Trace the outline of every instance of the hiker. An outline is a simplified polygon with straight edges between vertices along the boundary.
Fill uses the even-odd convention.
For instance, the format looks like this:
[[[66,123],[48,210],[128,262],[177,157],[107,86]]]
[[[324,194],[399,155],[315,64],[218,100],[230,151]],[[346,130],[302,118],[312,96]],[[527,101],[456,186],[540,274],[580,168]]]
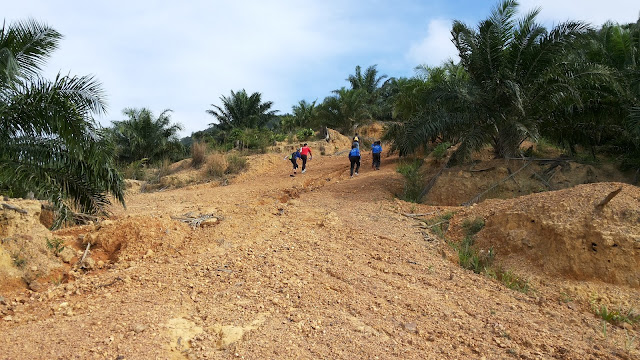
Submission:
[[[301,157],[302,161],[302,169],[301,173],[305,173],[306,171],[306,165],[307,159],[310,160],[312,159],[312,154],[311,150],[307,145],[305,142],[303,146],[300,150]]]
[[[375,141],[371,149],[372,153],[372,157],[373,161],[372,162],[372,166],[375,170],[379,170],[380,166],[380,162],[382,149],[380,141]]]
[[[289,159],[291,162],[293,166],[293,174],[289,175],[293,177],[297,172],[297,168],[299,167],[297,163],[297,159],[302,157],[299,149],[295,149],[295,151],[291,154],[289,156],[285,156],[284,160],[285,159]]]
[[[359,150],[359,138],[358,133],[355,133],[355,137],[354,135],[352,145],[353,146],[355,145]]]
[[[354,165],[355,167],[355,175],[358,175],[358,173],[360,166],[360,151],[358,147],[354,144],[353,144],[351,149],[349,153],[350,167],[350,176],[353,177],[354,175]]]

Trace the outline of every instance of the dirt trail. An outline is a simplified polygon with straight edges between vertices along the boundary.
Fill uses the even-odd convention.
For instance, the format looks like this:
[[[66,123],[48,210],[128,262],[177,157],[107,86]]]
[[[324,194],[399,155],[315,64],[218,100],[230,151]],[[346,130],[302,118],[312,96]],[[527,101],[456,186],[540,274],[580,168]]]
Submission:
[[[563,301],[558,289],[584,289],[582,283],[559,279],[544,279],[532,284],[537,291],[528,295],[507,289],[502,283],[460,268],[443,253],[444,243],[425,236],[414,220],[401,213],[443,213],[443,208],[409,204],[394,198],[403,181],[395,171],[395,159],[383,158],[381,171],[370,170],[370,155],[364,157],[361,175],[350,179],[346,156],[316,156],[309,164],[307,173],[289,178],[289,163],[276,153],[252,157],[250,170],[226,186],[204,184],[163,192],[130,195],[127,210],[118,209],[110,227],[67,230],[59,236],[105,232],[121,237],[116,256],[103,270],[95,270],[42,292],[14,294],[2,300],[13,314],[0,323],[0,359],[227,359],[490,359],[513,358],[536,359],[562,358],[569,359],[638,358],[637,343],[630,341],[638,329],[611,326],[603,332],[603,324],[584,303]],[[589,289],[599,296],[620,297],[637,306],[638,289],[590,282]],[[189,213],[215,214],[222,219],[213,226],[192,229],[170,218]]]

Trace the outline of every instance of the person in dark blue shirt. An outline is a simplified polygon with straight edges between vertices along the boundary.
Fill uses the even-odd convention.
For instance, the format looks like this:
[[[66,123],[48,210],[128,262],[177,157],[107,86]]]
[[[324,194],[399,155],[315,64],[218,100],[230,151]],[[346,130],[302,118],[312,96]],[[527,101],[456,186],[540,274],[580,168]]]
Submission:
[[[375,168],[375,170],[379,170],[380,166],[380,162],[382,150],[381,143],[380,141],[375,141],[371,149],[373,161],[372,164],[372,168]]]
[[[349,153],[349,159],[351,164],[350,169],[350,174],[352,178],[354,174],[354,166],[355,168],[355,175],[358,175],[358,173],[360,166],[360,151],[358,147],[354,144],[353,144],[351,149]]]
[[[291,162],[293,166],[293,174],[289,175],[293,177],[297,172],[297,168],[299,167],[297,163],[297,159],[301,158],[301,154],[299,149],[296,149],[293,153],[288,156],[287,156],[283,159],[289,159]]]

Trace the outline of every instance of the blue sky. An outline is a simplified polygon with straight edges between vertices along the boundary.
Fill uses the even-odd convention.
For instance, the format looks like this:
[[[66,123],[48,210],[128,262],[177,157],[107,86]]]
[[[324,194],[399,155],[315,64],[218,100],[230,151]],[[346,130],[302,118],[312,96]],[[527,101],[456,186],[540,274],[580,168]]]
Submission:
[[[220,105],[220,96],[245,88],[249,93],[261,91],[264,101],[274,101],[274,108],[285,114],[301,99],[320,102],[335,89],[349,85],[345,80],[358,64],[364,68],[377,63],[380,73],[392,76],[410,76],[418,64],[436,65],[457,54],[448,34],[452,20],[460,20],[472,26],[489,14],[497,1],[472,0],[326,0],[322,1],[288,0],[269,1],[263,0],[103,1],[3,0],[2,15],[7,22],[31,17],[47,23],[63,34],[64,38],[45,69],[45,76],[52,78],[58,73],[77,75],[94,74],[108,94],[109,114],[98,119],[103,126],[111,126],[111,120],[123,120],[122,110],[127,107],[147,107],[157,115],[166,108],[173,109],[172,120],[183,125],[182,137],[204,128],[215,119],[204,112],[213,104]],[[521,13],[536,7],[543,8],[538,20],[549,26],[567,20],[583,20],[597,26],[608,20],[624,23],[637,21],[640,10],[640,2],[624,0],[583,0],[577,5],[575,0],[520,0]]]

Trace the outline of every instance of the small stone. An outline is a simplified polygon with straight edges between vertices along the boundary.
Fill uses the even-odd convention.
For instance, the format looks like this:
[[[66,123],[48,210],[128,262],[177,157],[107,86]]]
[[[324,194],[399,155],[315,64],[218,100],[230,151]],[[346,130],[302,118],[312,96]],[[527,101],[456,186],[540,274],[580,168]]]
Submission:
[[[152,249],[148,249],[145,255],[145,257],[149,257],[154,255],[154,253]]]
[[[5,321],[12,321],[13,319],[11,315],[7,315],[9,316],[6,316],[2,319]]]
[[[95,261],[93,258],[89,257],[86,257],[81,266],[83,268],[89,270],[95,268]]]
[[[37,266],[33,266],[29,269],[31,269],[31,271],[36,272],[38,271],[38,267]]]
[[[202,221],[200,224],[201,227],[213,226],[217,224],[219,220],[217,218],[213,217]]]
[[[35,292],[40,292],[44,287],[45,286],[37,281],[33,281],[29,283],[29,289]]]
[[[64,247],[62,251],[56,255],[58,255],[58,256],[62,261],[69,264],[75,255],[75,251],[72,249],[68,247]]]
[[[0,296],[0,304],[5,305],[7,305],[6,299],[4,297]]]
[[[104,261],[101,260],[97,262],[97,267],[101,269],[102,268],[103,268],[105,264]]]
[[[137,324],[135,324],[132,329],[133,329],[134,332],[138,334],[139,333],[141,333],[147,329],[147,326],[139,323]]]
[[[417,324],[414,322],[407,322],[409,323],[405,323],[402,325],[403,327],[406,331],[414,333],[417,332]]]
[[[621,325],[623,329],[627,330],[628,331],[633,331],[634,327],[629,323],[625,322],[624,321]]]

